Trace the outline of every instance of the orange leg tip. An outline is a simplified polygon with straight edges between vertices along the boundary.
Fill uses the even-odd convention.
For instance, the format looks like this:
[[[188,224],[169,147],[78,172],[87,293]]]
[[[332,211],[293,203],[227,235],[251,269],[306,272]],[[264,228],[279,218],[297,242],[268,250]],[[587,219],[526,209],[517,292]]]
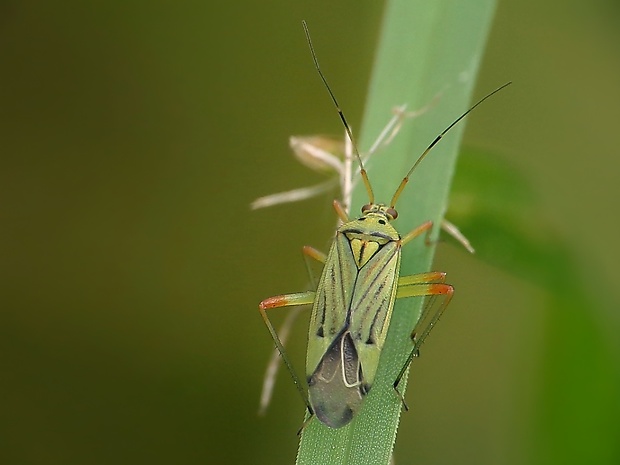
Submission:
[[[441,279],[445,279],[445,278],[447,275],[447,273],[445,272],[437,272],[437,274],[440,280]]]
[[[288,302],[287,296],[279,295],[281,296],[276,296],[268,298],[264,300],[259,304],[259,309],[263,310],[285,306]]]
[[[429,294],[434,295],[446,295],[450,296],[454,293],[454,289],[453,286],[446,284],[441,283],[437,283],[435,284],[431,284],[429,288],[430,291]]]

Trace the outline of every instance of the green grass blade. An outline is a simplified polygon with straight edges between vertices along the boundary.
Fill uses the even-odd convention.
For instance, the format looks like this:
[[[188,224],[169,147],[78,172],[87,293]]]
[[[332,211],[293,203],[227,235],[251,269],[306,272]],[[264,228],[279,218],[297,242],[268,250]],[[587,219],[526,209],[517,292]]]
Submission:
[[[468,107],[495,6],[494,0],[462,2],[455,0],[392,0],[387,3],[379,45],[367,100],[359,147],[367,149],[390,117],[393,107],[406,103],[411,111],[423,107],[439,96],[438,102],[426,113],[413,121],[406,121],[402,130],[389,146],[370,162],[367,168],[377,201],[388,203],[400,181],[415,160],[435,137]],[[391,387],[411,347],[409,336],[419,315],[423,299],[397,301],[375,384],[358,416],[346,427],[336,430],[331,429],[314,420],[303,430],[297,464],[388,464],[395,439],[402,404]],[[398,204],[399,218],[395,225],[402,235],[428,219],[438,222],[444,215],[458,148],[464,126],[462,122],[443,139],[414,174]],[[403,250],[402,275],[431,270],[433,248],[425,246],[423,240],[416,240]],[[352,215],[368,200],[363,188],[358,188],[353,197]],[[406,380],[400,386],[405,389]]]

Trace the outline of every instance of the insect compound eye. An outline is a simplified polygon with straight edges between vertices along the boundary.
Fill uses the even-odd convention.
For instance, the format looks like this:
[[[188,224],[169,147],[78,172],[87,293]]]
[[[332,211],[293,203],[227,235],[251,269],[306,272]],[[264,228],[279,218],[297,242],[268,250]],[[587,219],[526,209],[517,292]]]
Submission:
[[[362,205],[361,211],[363,215],[372,209],[372,205],[371,204],[367,204],[363,206]]]
[[[391,207],[386,210],[386,214],[390,216],[392,220],[396,219],[398,216],[398,215],[397,211],[393,208],[392,209]]]

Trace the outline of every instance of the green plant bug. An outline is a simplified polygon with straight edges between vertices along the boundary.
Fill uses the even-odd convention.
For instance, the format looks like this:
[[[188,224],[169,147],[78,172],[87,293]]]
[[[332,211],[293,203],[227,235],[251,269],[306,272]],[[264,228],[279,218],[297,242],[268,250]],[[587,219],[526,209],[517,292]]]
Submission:
[[[296,159],[305,166],[328,177],[327,181],[311,186],[298,188],[257,198],[251,204],[252,210],[265,208],[287,203],[299,202],[333,190],[339,186],[339,201],[348,215],[348,208],[351,204],[352,189],[359,181],[360,177],[353,167],[353,148],[344,130],[344,139],[323,135],[290,136],[289,144]],[[441,94],[437,94],[432,100],[423,107],[413,111],[408,110],[406,103],[392,108],[392,116],[372,144],[367,152],[362,153],[362,160],[365,165],[395,138],[403,126],[405,120],[423,115],[439,101]],[[275,347],[265,372],[260,401],[259,414],[264,414],[270,402],[281,358],[279,350]],[[453,223],[446,218],[441,218],[440,228],[471,253],[476,252],[468,240]],[[280,342],[285,346],[295,320],[304,306],[293,308],[278,331]]]
[[[398,217],[395,206],[411,175],[419,164],[446,133],[482,102],[511,83],[506,83],[481,99],[440,133],[422,153],[399,184],[389,204],[376,203],[370,182],[346,119],[320,68],[305,21],[302,22],[315,67],[337,110],[359,166],[360,175],[369,197],[369,202],[361,208],[361,216],[351,220],[341,202],[334,201],[334,208],[341,221],[327,256],[308,245],[303,250],[306,256],[323,264],[323,269],[316,290],[276,296],[263,300],[259,306],[259,311],[307,407],[310,417],[315,416],[328,427],[339,428],[347,425],[361,408],[365,397],[372,387],[389,326],[395,299],[411,297],[443,297],[442,301],[432,315],[427,304],[411,335],[413,346],[405,363],[392,385],[402,401],[398,386],[411,361],[449,303],[454,293],[453,287],[445,282],[446,274],[442,272],[429,272],[400,277],[401,248],[413,239],[429,233],[434,224],[428,220],[402,237],[390,223]],[[306,360],[307,394],[267,314],[268,309],[312,305],[308,337]],[[418,331],[421,322],[426,326]]]

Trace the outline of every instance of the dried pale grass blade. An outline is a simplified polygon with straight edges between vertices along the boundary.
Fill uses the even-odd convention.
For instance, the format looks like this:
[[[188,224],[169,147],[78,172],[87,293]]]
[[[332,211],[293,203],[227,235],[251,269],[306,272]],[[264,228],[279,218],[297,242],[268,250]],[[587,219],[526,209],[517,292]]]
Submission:
[[[254,200],[251,204],[251,209],[254,210],[282,204],[295,202],[311,198],[333,189],[339,181],[335,178],[316,185],[264,196]]]

